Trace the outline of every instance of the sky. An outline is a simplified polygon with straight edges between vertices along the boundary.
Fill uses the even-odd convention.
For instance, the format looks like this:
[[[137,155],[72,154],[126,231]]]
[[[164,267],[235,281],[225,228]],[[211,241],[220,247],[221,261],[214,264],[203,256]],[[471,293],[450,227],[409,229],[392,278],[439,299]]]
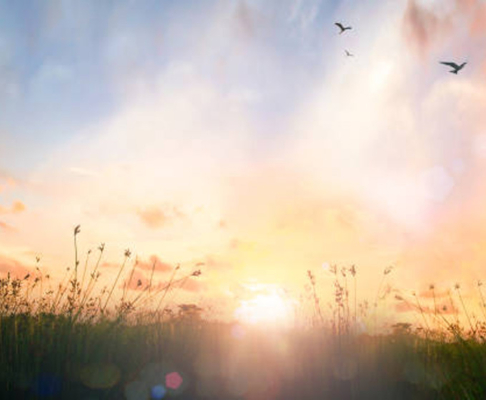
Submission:
[[[104,278],[112,280],[127,248],[145,265],[158,260],[157,280],[164,283],[177,263],[187,273],[203,262],[202,274],[184,293],[206,301],[246,297],[250,291],[281,289],[297,294],[307,282],[307,270],[313,271],[323,292],[332,292],[332,278],[322,265],[357,266],[361,292],[375,294],[384,269],[393,265],[392,284],[404,290],[424,290],[430,283],[445,289],[459,281],[472,295],[476,281],[486,277],[486,55],[486,3],[481,0],[331,0],[74,1],[60,0],[41,2],[0,0],[0,273],[16,272],[19,276],[32,269],[38,255],[43,269],[58,277],[73,263],[73,228],[82,225],[78,240],[81,255],[106,242]],[[468,62],[467,66],[455,76],[440,61]],[[334,23],[338,21],[353,27],[341,35]],[[148,280],[148,269],[140,268],[136,277]]]

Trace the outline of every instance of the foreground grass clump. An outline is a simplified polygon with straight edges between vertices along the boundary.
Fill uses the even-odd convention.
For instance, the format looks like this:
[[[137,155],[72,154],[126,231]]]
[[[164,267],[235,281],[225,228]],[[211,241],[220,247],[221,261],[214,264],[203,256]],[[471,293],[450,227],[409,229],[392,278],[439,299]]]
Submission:
[[[120,320],[72,323],[67,316],[47,314],[39,316],[20,314],[1,317],[0,361],[2,366],[0,377],[3,398],[110,399],[151,399],[164,398],[197,399],[309,399],[321,398],[356,399],[482,399],[486,392],[486,345],[475,341],[438,341],[401,329],[387,335],[353,335],[337,337],[322,328],[299,330],[258,329],[237,325],[202,321],[192,316],[187,318],[183,313],[168,320],[129,322]]]
[[[154,264],[149,282],[132,282],[137,263],[128,268],[131,252],[127,250],[111,288],[97,288],[100,262],[105,248],[101,245],[93,266],[89,267],[88,252],[84,268],[80,268],[76,239],[80,231],[77,226],[74,231],[75,265],[54,290],[40,268],[22,278],[6,277],[0,280],[0,397],[10,399],[150,400],[167,398],[232,400],[357,399],[486,399],[486,330],[484,324],[470,317],[457,284],[455,289],[467,321],[467,329],[461,326],[457,317],[442,313],[436,302],[435,287],[430,288],[435,308],[426,309],[415,294],[410,296],[395,291],[395,299],[416,313],[422,324],[396,323],[387,334],[364,329],[363,318],[376,327],[376,311],[381,301],[394,292],[386,283],[392,268],[385,268],[373,306],[357,301],[356,268],[328,268],[334,278],[333,287],[334,302],[323,308],[315,275],[309,271],[308,297],[312,305],[312,313],[305,324],[284,328],[267,325],[256,326],[209,321],[201,317],[203,310],[192,303],[169,308],[167,302],[168,293],[201,274],[200,269],[180,275],[178,265],[165,285],[153,285]]]

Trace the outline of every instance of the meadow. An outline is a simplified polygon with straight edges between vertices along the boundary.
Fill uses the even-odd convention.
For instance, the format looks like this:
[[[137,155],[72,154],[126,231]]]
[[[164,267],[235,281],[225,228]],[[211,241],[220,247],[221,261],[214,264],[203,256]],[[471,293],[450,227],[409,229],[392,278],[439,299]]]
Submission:
[[[149,284],[136,290],[128,289],[136,267],[127,268],[131,254],[128,249],[111,288],[97,288],[104,245],[99,246],[95,263],[80,265],[76,243],[77,228],[75,232],[75,265],[54,289],[40,267],[34,272],[23,277],[6,276],[0,280],[0,397],[7,399],[117,399],[140,400],[171,398],[186,399],[256,400],[289,399],[486,399],[486,325],[469,313],[458,286],[451,296],[451,304],[458,304],[457,313],[447,312],[445,306],[428,309],[420,303],[418,296],[396,293],[384,283],[392,268],[383,270],[379,291],[372,304],[356,300],[357,269],[331,266],[329,271],[334,277],[333,287],[324,289],[333,292],[334,301],[324,306],[314,274],[309,270],[306,296],[302,300],[310,305],[291,326],[280,327],[269,324],[255,325],[205,319],[203,308],[195,304],[179,304],[176,308],[167,306],[167,294],[180,288],[190,279],[197,279],[201,272],[199,268],[177,279],[175,270],[164,287],[154,285],[151,278]],[[376,321],[376,310],[387,295],[413,309],[419,322],[413,324],[406,322],[392,324],[386,333],[364,329],[364,321]],[[459,312],[465,316],[466,324],[460,323]],[[434,288],[430,288],[435,303]]]

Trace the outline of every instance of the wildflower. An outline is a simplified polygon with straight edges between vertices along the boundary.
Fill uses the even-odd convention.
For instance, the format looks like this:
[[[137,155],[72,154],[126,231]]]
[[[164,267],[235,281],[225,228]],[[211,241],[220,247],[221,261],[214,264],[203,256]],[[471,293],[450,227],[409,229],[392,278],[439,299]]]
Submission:
[[[481,282],[483,281],[478,280],[477,284],[479,288],[480,287],[481,287],[483,283]]]
[[[356,275],[356,270],[355,265],[352,265],[349,270],[349,271],[353,277]]]
[[[393,267],[392,266],[388,266],[390,267],[385,268],[384,273],[384,275],[387,275],[392,272]]]
[[[192,276],[196,276],[196,277],[201,275],[201,270],[197,270],[193,272],[192,275]]]
[[[74,234],[75,236],[80,233],[80,225],[77,225],[74,229]]]
[[[137,282],[137,287],[141,286],[142,284],[142,282],[139,278]]]
[[[129,258],[131,255],[131,251],[128,249],[126,249],[124,253],[125,257]]]
[[[98,248],[100,252],[103,252],[105,247],[105,243],[101,243],[99,247]]]
[[[434,284],[430,284],[429,286],[429,290],[434,290],[435,289],[435,285]]]
[[[40,261],[40,257],[38,256],[36,256],[36,262],[39,263]]]
[[[460,284],[458,283],[457,282],[454,286],[455,289],[458,290],[460,289]]]

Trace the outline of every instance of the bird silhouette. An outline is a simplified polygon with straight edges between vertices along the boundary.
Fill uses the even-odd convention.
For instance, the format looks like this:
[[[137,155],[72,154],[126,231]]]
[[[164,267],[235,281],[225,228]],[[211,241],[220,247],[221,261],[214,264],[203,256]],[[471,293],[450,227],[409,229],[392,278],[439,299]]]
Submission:
[[[354,57],[354,54],[351,53],[347,50],[345,50],[345,53],[347,57]]]
[[[458,74],[459,71],[462,70],[467,63],[467,62],[462,63],[464,64],[459,65],[453,62],[441,62],[439,63],[450,67],[453,68],[450,72],[449,70],[450,73]]]
[[[335,25],[340,28],[340,34],[341,34],[347,30],[351,30],[353,28],[350,26],[346,27],[344,26],[340,23],[336,22]]]

